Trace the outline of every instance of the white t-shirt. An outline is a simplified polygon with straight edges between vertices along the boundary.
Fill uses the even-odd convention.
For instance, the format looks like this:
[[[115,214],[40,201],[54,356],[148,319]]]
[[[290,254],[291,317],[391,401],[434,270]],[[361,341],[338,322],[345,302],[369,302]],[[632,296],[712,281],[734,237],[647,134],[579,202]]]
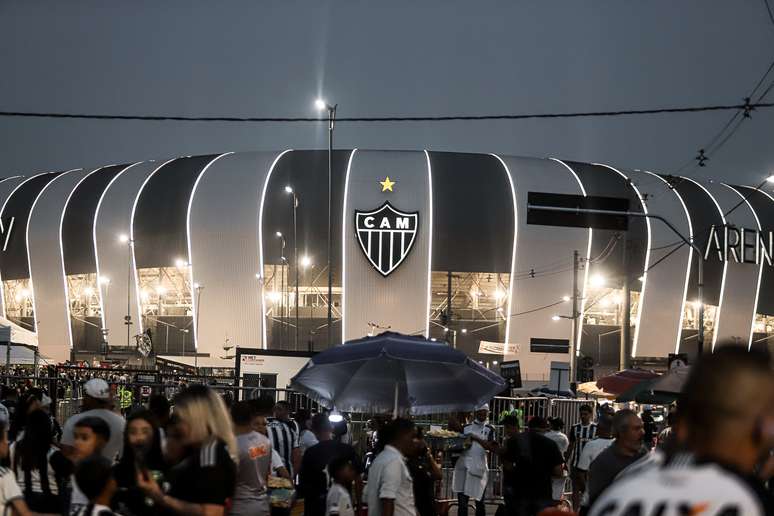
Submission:
[[[579,458],[576,468],[588,472],[591,465],[600,453],[610,446],[615,440],[611,438],[596,438],[586,443]],[[581,505],[585,507],[588,506],[589,502],[588,481],[587,486],[582,496]]]
[[[589,516],[621,516],[631,514],[659,514],[663,516],[675,516],[689,513],[710,516],[729,514],[749,516],[764,516],[772,512],[767,513],[761,498],[742,478],[714,464],[680,465],[652,469],[637,475],[629,476],[615,483],[602,494],[591,509]]]
[[[381,499],[394,499],[394,516],[416,516],[413,488],[413,482],[410,472],[400,451],[388,444],[384,449],[374,460],[369,470],[369,476],[366,488],[366,498],[368,505],[368,516],[382,516],[382,506]]]
[[[105,409],[94,409],[71,416],[64,424],[61,442],[63,445],[74,446],[74,428],[76,423],[80,420],[86,417],[96,417],[104,420],[108,425],[110,429],[110,438],[107,444],[103,450],[102,455],[112,461],[116,460],[122,450],[125,421],[123,417],[116,413]]]
[[[306,429],[303,430],[299,439],[299,444],[302,454],[309,448],[313,446],[319,442],[318,440],[312,431]]]
[[[0,467],[0,510],[4,515],[6,506],[15,499],[23,499],[21,491],[16,481],[15,474],[8,468]]]
[[[325,516],[329,516],[337,514],[340,516],[354,516],[354,508],[352,503],[350,494],[344,487],[339,484],[334,482],[329,489],[326,499],[326,511]]]
[[[561,453],[564,455],[567,451],[569,447],[569,438],[563,433],[559,431],[551,431],[544,433],[544,436],[550,439],[556,443]]]

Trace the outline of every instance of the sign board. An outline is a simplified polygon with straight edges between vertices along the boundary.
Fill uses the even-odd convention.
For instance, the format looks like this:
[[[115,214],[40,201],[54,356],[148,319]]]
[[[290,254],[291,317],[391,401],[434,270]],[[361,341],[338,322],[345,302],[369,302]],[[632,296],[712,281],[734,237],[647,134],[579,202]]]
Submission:
[[[493,342],[485,341],[481,340],[479,345],[478,354],[492,354],[501,355],[501,356],[505,354],[505,343]],[[510,352],[513,352],[514,346],[510,344],[508,347]]]
[[[760,265],[764,263],[768,266],[772,266],[772,260],[774,256],[774,232],[728,226],[717,226],[713,225],[710,229],[704,254],[704,259],[708,260],[710,256],[714,256],[721,262],[730,262]]]
[[[149,373],[139,373],[135,375],[135,383],[160,383],[158,375]]]
[[[628,227],[628,215],[592,214],[567,211],[552,211],[548,209],[538,209],[534,207],[549,208],[561,208],[605,210],[625,212],[629,210],[629,199],[625,198],[560,194],[537,192],[528,192],[527,224],[538,225],[573,227],[626,231]]]
[[[530,352],[549,353],[569,353],[570,342],[569,339],[534,338],[530,338]]]
[[[554,389],[558,392],[570,390],[569,373],[569,363],[552,361],[550,364],[550,378],[548,386],[552,389]]]
[[[509,380],[509,382],[513,388],[521,388],[522,386],[520,364],[519,360],[515,360],[511,361],[505,361],[500,364],[500,374],[504,379]]]
[[[276,386],[279,388],[285,388],[290,384],[290,379],[304,367],[311,357],[307,356],[299,356],[298,354],[288,355],[262,353],[258,351],[254,353],[243,352],[237,347],[239,361],[238,365],[240,378],[248,374],[257,375],[276,374]]]

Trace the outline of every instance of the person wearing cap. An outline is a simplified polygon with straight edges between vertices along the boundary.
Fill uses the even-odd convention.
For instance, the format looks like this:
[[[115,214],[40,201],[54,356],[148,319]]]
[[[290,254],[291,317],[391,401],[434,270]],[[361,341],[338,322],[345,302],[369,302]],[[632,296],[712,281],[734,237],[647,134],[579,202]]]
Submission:
[[[62,434],[61,445],[62,451],[68,456],[72,454],[74,442],[74,427],[79,420],[88,417],[96,417],[105,421],[110,429],[109,441],[102,451],[102,455],[111,460],[115,460],[121,451],[125,424],[124,418],[111,410],[113,406],[110,388],[105,380],[98,378],[93,378],[85,383],[83,391],[82,411],[68,419],[65,423]]]
[[[487,451],[491,451],[496,447],[495,438],[495,428],[488,423],[489,409],[488,403],[477,408],[475,414],[474,421],[464,426],[462,434],[470,437],[473,442],[469,448],[461,454],[455,465],[453,477],[453,490],[458,496],[458,516],[467,516],[468,510],[468,503],[472,498],[475,502],[475,516],[484,516],[486,511],[483,499],[488,479]]]

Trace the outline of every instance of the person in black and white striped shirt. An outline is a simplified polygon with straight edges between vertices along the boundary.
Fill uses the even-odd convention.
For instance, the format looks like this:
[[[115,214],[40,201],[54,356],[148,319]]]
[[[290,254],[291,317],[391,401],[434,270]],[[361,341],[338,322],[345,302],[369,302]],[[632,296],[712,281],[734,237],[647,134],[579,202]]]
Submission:
[[[580,422],[572,426],[568,435],[570,443],[567,463],[570,467],[573,488],[572,499],[573,507],[579,507],[583,483],[579,476],[581,472],[577,470],[577,465],[582,451],[586,444],[596,437],[597,426],[592,420],[592,410],[591,406],[584,404],[579,409]]]
[[[273,408],[274,418],[270,423],[268,429],[268,433],[274,449],[278,452],[293,480],[300,467],[301,452],[299,442],[299,428],[295,421],[290,418],[290,405],[284,401],[278,401]]]
[[[22,516],[28,516],[31,514],[25,501],[12,470],[4,467],[0,467],[0,513],[5,514],[7,508],[12,508],[14,514]],[[5,422],[0,422],[0,459],[7,459],[9,451],[9,445],[7,435],[7,428]]]

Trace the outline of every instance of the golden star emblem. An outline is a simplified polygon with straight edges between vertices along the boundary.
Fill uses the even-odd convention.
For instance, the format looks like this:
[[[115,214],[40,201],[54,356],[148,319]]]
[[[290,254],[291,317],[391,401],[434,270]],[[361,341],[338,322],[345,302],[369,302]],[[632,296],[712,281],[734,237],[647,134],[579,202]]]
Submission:
[[[389,176],[387,176],[384,181],[380,181],[379,183],[381,184],[382,188],[382,192],[388,191],[392,192],[393,191],[393,187],[396,182],[390,180]]]

